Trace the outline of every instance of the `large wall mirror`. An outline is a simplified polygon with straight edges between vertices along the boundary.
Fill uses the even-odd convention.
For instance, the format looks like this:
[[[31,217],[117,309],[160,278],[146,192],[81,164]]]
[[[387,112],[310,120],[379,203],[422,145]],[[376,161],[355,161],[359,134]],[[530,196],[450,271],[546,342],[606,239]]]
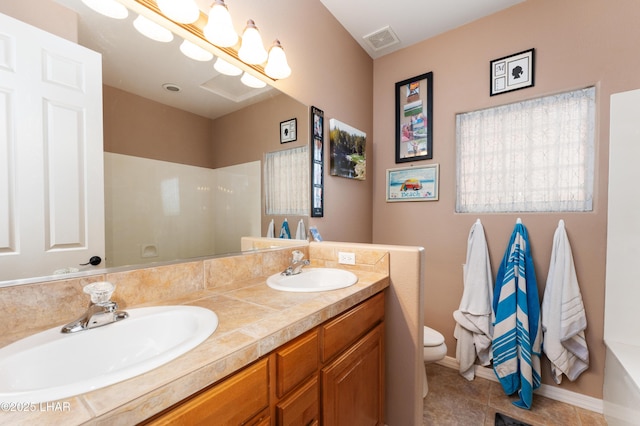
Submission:
[[[133,22],[138,14],[130,13],[128,18],[120,20],[106,18],[89,9],[79,0],[55,0],[78,13],[78,43],[102,54],[103,82],[103,111],[105,190],[105,261],[97,266],[79,267],[81,273],[108,267],[132,266],[238,252],[242,236],[261,236],[272,217],[265,216],[262,163],[265,153],[308,145],[308,107],[269,86],[257,89],[243,85],[239,78],[220,74],[213,67],[215,59],[205,62],[187,58],[180,50],[181,38],[177,36],[171,42],[163,43],[147,39],[134,29]],[[297,139],[281,145],[280,122],[297,118]],[[0,270],[0,285],[35,281],[33,272],[19,277],[3,277]],[[306,215],[289,218],[290,223],[302,218],[306,223]],[[63,268],[77,265],[59,265]]]

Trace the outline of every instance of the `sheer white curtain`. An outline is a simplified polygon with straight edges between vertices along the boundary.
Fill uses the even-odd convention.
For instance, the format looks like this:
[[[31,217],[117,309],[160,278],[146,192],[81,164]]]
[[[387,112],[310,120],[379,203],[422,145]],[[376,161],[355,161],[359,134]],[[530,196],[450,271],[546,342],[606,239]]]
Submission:
[[[592,211],[594,168],[595,87],[463,114],[458,114],[456,118],[457,134],[457,212],[527,212],[550,211]]]
[[[301,147],[266,154],[264,173],[266,214],[275,215],[293,214],[298,215],[308,215],[310,207],[309,154],[307,147]]]

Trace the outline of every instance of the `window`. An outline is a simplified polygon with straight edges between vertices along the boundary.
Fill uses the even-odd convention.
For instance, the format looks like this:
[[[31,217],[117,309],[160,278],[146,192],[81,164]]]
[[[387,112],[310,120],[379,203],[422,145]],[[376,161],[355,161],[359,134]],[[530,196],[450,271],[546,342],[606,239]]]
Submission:
[[[309,215],[310,203],[309,194],[310,190],[309,175],[309,155],[307,147],[302,147],[269,153],[265,154],[265,167],[264,171],[266,215],[286,214]]]
[[[468,113],[458,114],[456,118],[457,134],[457,212],[522,212],[591,211],[593,198],[594,154],[595,87]]]

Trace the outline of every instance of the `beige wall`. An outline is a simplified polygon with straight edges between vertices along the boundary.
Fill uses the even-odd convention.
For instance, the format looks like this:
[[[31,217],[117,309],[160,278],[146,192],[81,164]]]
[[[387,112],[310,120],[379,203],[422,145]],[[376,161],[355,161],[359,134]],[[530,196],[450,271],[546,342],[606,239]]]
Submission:
[[[51,0],[0,0],[0,12],[59,36],[71,41],[77,42],[78,23],[76,13]]]
[[[202,167],[214,168],[212,123],[210,119],[153,101],[110,86],[103,85],[104,151],[109,152]]]
[[[276,36],[282,41],[293,74],[288,79],[276,82],[275,86],[303,103],[323,110],[325,115],[325,135],[328,135],[328,119],[335,118],[360,130],[367,134],[367,180],[361,181],[332,176],[328,172],[328,151],[329,141],[325,139],[325,183],[324,218],[310,218],[310,224],[317,226],[325,240],[359,242],[372,242],[372,206],[374,146],[374,136],[372,111],[373,103],[373,61],[318,0],[276,0],[269,2],[251,1],[249,7],[256,22],[268,22],[273,37],[264,36],[266,41]],[[240,6],[234,4],[234,10]]]
[[[640,3],[630,0],[605,1],[601,0],[536,0],[526,2],[375,61],[374,66],[374,104],[375,162],[373,239],[375,243],[422,245],[426,248],[425,322],[445,334],[450,356],[455,356],[454,321],[451,314],[458,306],[462,292],[462,264],[465,260],[467,235],[473,222],[479,217],[484,225],[495,276],[517,217],[521,217],[529,231],[539,289],[542,296],[547,274],[553,234],[560,218],[565,220],[588,318],[587,340],[591,353],[591,367],[574,383],[563,381],[562,388],[600,398],[602,393],[604,362],[603,326],[606,238],[609,116],[609,97],[611,93],[640,87],[640,57],[637,52],[640,29],[636,21],[640,13]],[[455,114],[583,87],[596,84],[598,106],[596,152],[596,176],[593,212],[558,214],[455,214]],[[414,165],[440,163],[440,199],[436,202],[387,204],[384,199],[385,169],[397,167],[390,141],[394,141],[394,83],[430,71],[434,72],[434,158]],[[493,97],[489,97],[489,61],[530,48],[536,48],[535,87]],[[551,384],[548,362],[543,363],[543,383]]]
[[[258,103],[247,107],[241,110],[216,119],[212,126],[213,154],[213,167],[218,168],[253,161],[262,161],[265,153],[309,145],[309,114],[307,106],[286,95],[281,94]],[[280,122],[293,118],[297,118],[297,141],[280,144]]]

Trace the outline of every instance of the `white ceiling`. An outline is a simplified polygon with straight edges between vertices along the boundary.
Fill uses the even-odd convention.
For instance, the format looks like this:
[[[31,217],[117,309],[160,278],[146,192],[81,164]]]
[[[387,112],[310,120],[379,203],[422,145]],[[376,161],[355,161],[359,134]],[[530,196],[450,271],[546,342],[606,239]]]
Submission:
[[[325,6],[372,58],[377,58],[458,27],[524,1],[525,0],[320,0]],[[399,40],[399,43],[376,51],[364,40],[365,36],[374,33],[389,25]]]
[[[181,40],[178,36],[170,43],[156,43],[135,32],[132,23],[135,13],[124,20],[115,20],[103,17],[88,8],[79,0],[55,0],[79,14],[79,43],[103,54],[103,81],[108,85],[209,118],[217,118],[280,92],[271,88],[247,90],[236,77],[228,77],[217,73],[210,62],[202,63],[187,58],[178,51]],[[516,4],[525,0],[320,0],[372,58],[377,58]],[[395,45],[376,51],[362,38],[389,25],[399,40]],[[174,84],[181,87],[182,91],[177,93],[161,89],[164,83]],[[223,89],[233,91],[241,100],[220,96]],[[208,11],[210,0],[196,0],[202,10]],[[250,8],[250,4],[243,1],[233,5],[238,9]],[[218,94],[210,92],[217,87]]]

